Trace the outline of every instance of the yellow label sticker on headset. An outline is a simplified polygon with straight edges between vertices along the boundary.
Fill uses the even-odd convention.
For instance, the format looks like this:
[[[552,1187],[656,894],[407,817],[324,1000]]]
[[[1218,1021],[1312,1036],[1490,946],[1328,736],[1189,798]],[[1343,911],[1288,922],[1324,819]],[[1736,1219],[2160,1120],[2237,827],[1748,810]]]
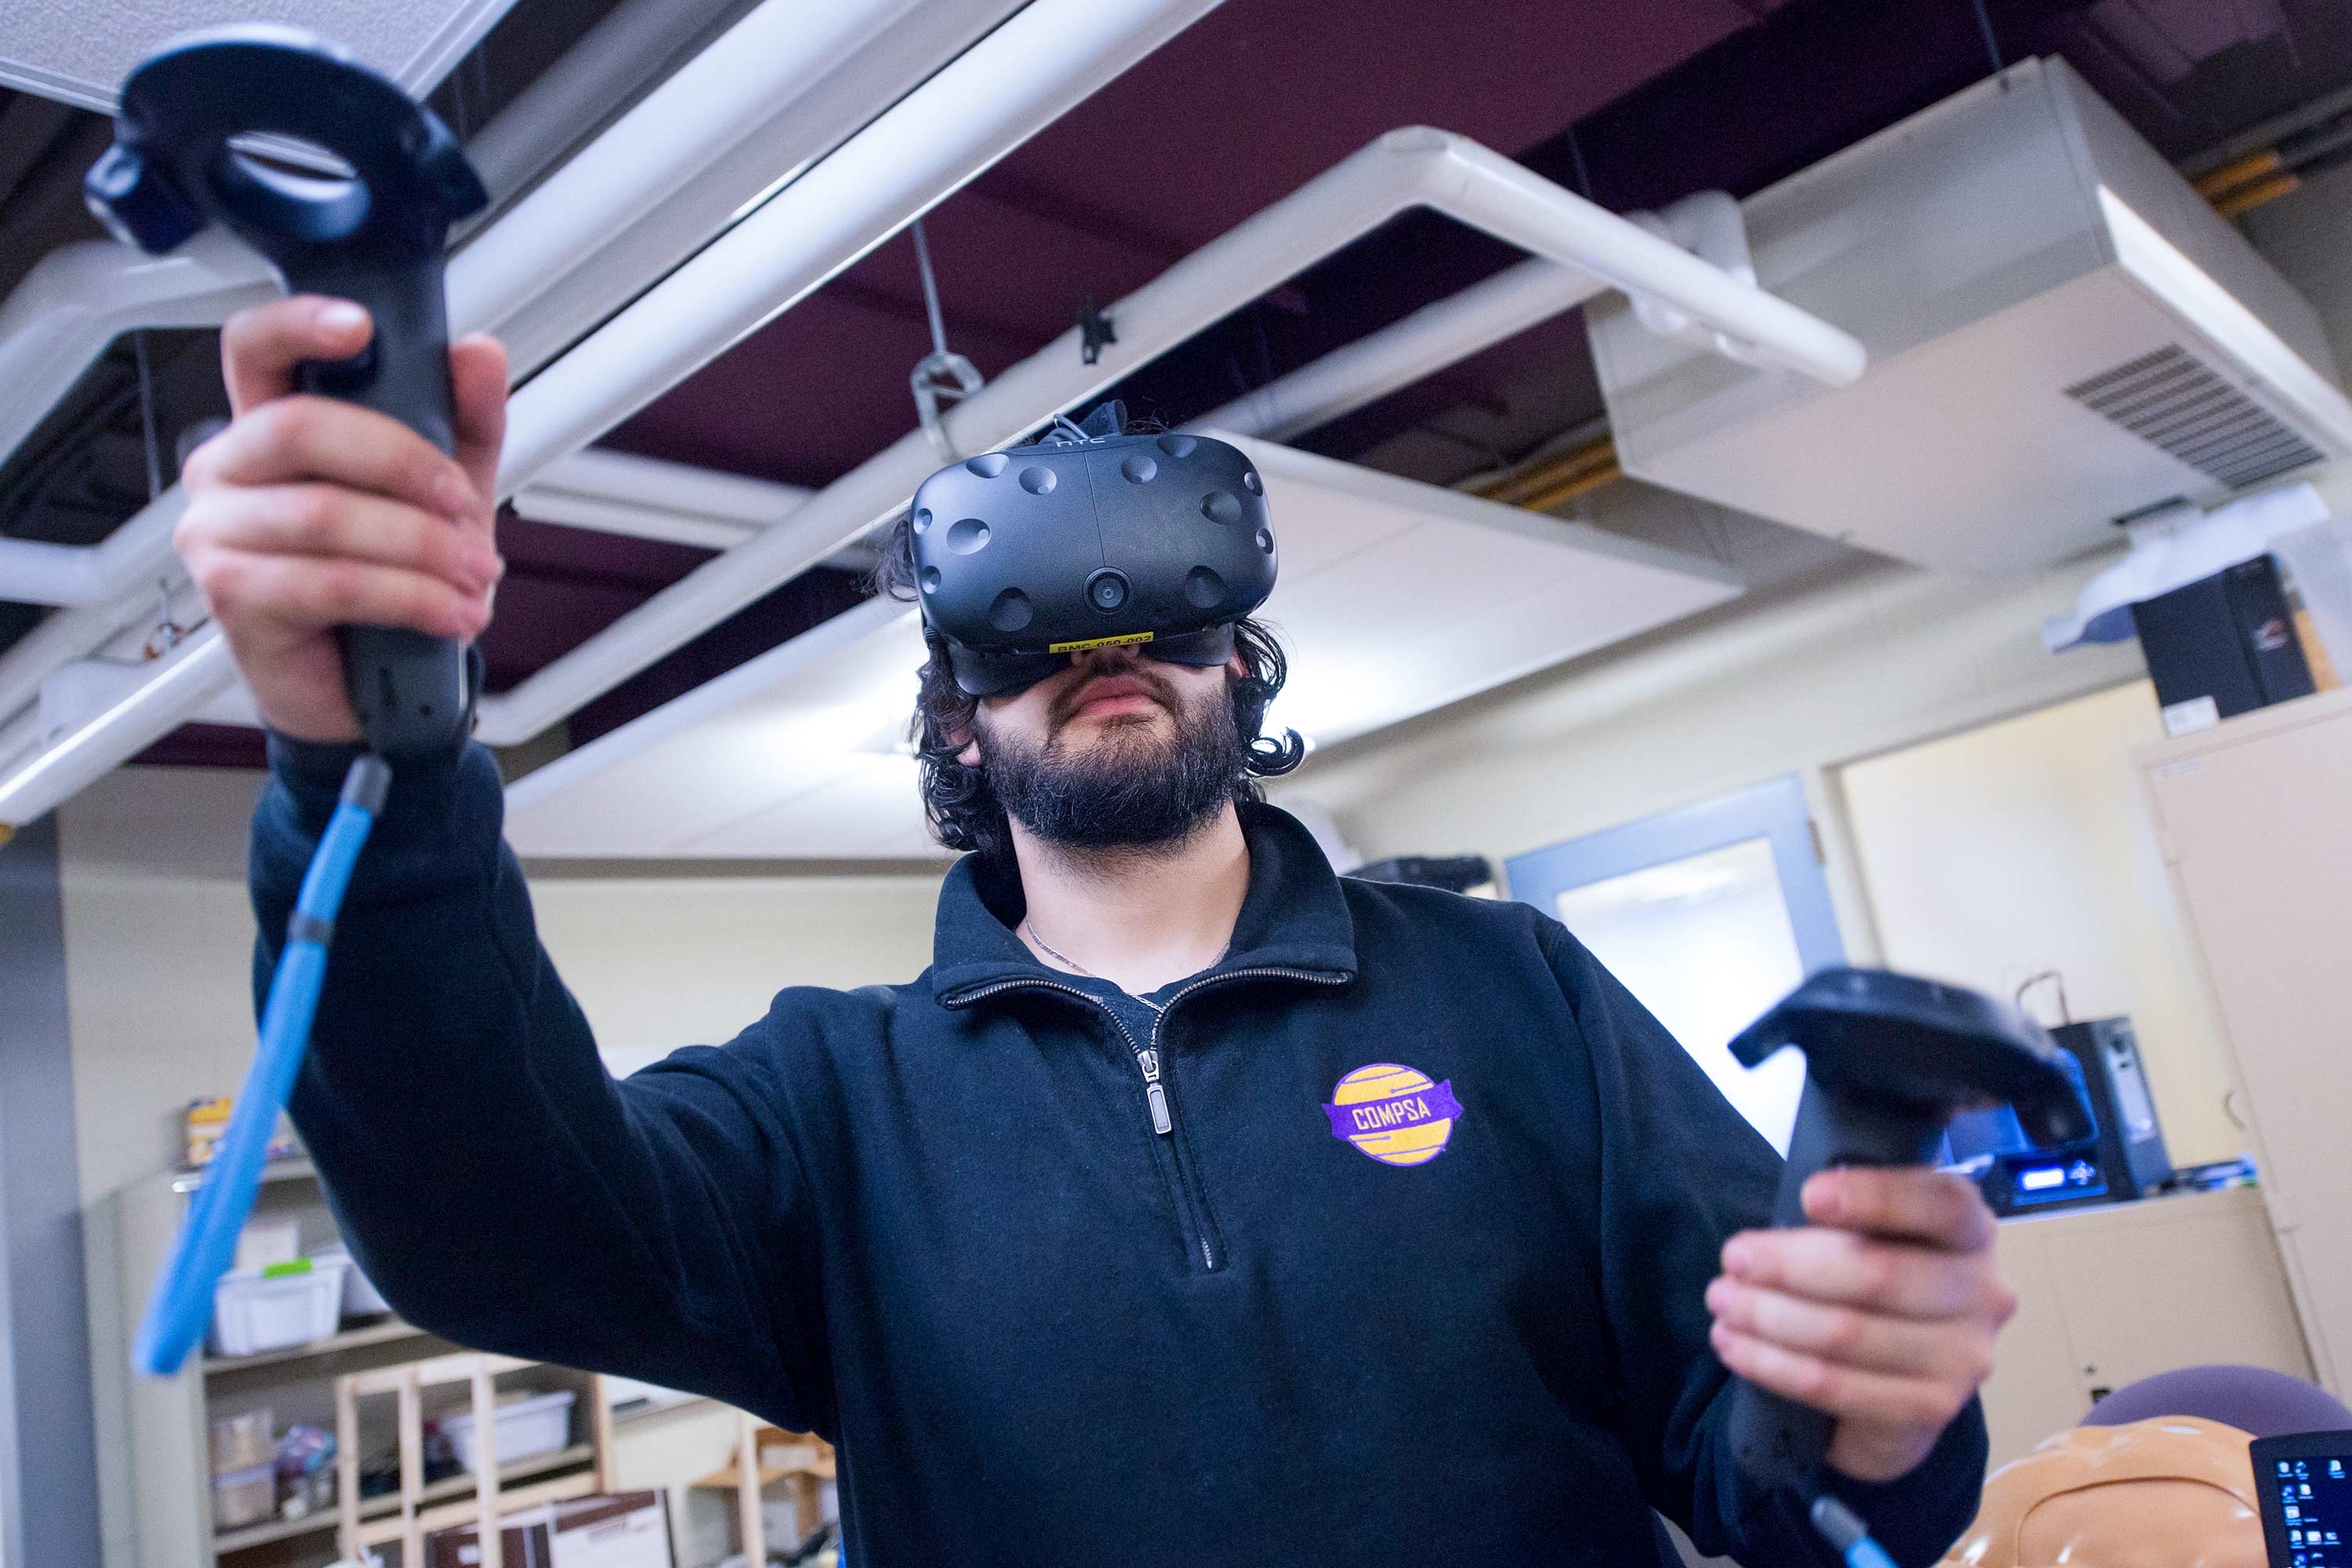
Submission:
[[[1084,650],[1110,646],[1138,644],[1153,640],[1155,633],[1149,631],[1094,638],[1062,642],[1050,644],[1048,651],[1056,654]]]

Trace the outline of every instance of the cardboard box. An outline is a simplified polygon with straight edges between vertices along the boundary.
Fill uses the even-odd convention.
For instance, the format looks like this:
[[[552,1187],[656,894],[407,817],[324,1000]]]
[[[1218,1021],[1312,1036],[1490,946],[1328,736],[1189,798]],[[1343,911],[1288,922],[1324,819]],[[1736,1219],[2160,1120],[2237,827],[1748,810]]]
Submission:
[[[584,1498],[541,1507],[508,1516],[501,1528],[503,1568],[675,1568],[664,1495],[656,1490]],[[427,1568],[479,1568],[481,1558],[477,1528],[470,1526],[435,1531],[426,1538]]]
[[[593,1498],[556,1505],[551,1568],[674,1568],[665,1495],[656,1490]]]

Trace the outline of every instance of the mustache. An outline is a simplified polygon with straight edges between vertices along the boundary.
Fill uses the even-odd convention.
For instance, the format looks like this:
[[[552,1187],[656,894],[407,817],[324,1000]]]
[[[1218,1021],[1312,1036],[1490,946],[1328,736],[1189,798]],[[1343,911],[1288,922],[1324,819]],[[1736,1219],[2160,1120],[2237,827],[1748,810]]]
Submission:
[[[1180,701],[1173,684],[1157,671],[1150,670],[1139,659],[1112,668],[1098,668],[1089,672],[1083,680],[1073,683],[1055,698],[1047,713],[1051,728],[1057,731],[1074,719],[1088,688],[1100,679],[1124,676],[1145,687],[1155,701],[1172,713],[1180,710]]]

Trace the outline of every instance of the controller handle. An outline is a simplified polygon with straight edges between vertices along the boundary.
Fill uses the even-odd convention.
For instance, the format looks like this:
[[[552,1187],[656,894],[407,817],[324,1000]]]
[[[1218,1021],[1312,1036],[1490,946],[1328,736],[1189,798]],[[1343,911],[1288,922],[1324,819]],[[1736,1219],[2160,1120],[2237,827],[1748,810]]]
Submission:
[[[369,310],[373,331],[368,348],[348,361],[306,361],[297,373],[299,390],[362,405],[405,423],[447,456],[456,452],[442,258],[438,255],[398,272],[322,267],[287,276],[289,289],[352,300]],[[392,757],[445,752],[470,731],[474,692],[466,645],[406,627],[349,624],[337,628],[348,697],[373,749]]]
[[[2087,1137],[2090,1121],[2046,1033],[2018,1012],[1970,990],[1883,971],[1832,968],[1813,975],[1729,1044],[1735,1058],[1752,1068],[1785,1044],[1805,1050],[1809,1069],[1772,1216],[1775,1226],[1803,1226],[1802,1187],[1817,1171],[1842,1166],[1915,1166],[1933,1163],[1944,1128],[1958,1110],[1998,1100],[2011,1103],[2029,1135],[2043,1143]],[[1744,1381],[1733,1390],[1727,1434],[1739,1468],[1769,1486],[1807,1481],[1828,1452],[1833,1417]]]
[[[366,405],[407,425],[447,455],[455,452],[443,268],[448,225],[487,205],[487,195],[460,147],[439,120],[389,80],[310,34],[277,26],[236,26],[200,33],[166,47],[133,69],[121,90],[115,143],[89,172],[84,187],[90,209],[120,238],[152,254],[165,254],[209,223],[221,223],[273,263],[291,290],[349,298],[370,310],[373,331],[367,348],[346,361],[305,363],[296,376],[300,390]],[[398,626],[349,626],[338,628],[348,695],[373,750],[393,758],[445,752],[470,731],[476,680],[465,645]],[[332,153],[352,170],[348,177],[294,173],[235,142],[269,134],[296,138]]]

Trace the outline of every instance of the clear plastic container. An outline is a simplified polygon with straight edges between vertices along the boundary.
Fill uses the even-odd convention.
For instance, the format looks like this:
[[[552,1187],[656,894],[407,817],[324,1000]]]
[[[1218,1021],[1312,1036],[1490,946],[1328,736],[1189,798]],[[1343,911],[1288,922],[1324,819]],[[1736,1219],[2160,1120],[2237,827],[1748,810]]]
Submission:
[[[346,1264],[329,1260],[300,1259],[263,1268],[231,1270],[216,1284],[211,1332],[214,1352],[221,1356],[238,1357],[303,1345],[333,1335],[339,1324]]]
[[[347,1319],[375,1316],[391,1311],[390,1305],[352,1258],[347,1247],[337,1245],[311,1254],[314,1262],[342,1264],[347,1269],[341,1304],[341,1315]]]
[[[247,1470],[274,1462],[275,1439],[272,1412],[266,1408],[213,1420],[210,1424],[210,1470],[215,1477]]]
[[[213,1482],[213,1521],[215,1532],[228,1531],[267,1521],[276,1514],[276,1492],[274,1467],[265,1464],[257,1468],[215,1476]]]
[[[569,1436],[571,1410],[576,1396],[574,1391],[562,1390],[504,1403],[496,1409],[496,1459],[500,1466],[564,1448]],[[478,1442],[475,1418],[470,1409],[441,1416],[437,1426],[450,1441],[460,1462],[469,1470],[475,1468]]]

